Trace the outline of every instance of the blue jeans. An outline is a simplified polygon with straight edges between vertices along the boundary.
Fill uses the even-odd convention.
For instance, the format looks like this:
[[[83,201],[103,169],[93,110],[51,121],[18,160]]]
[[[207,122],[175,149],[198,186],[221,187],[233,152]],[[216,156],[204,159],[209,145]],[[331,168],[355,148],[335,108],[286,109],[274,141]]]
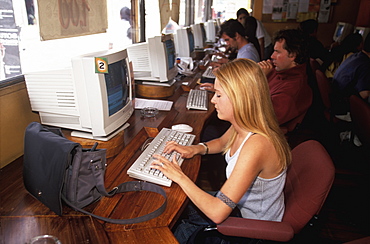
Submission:
[[[262,240],[257,240],[245,238],[233,237],[225,236],[220,233],[216,230],[208,231],[204,232],[204,228],[210,226],[215,228],[216,224],[203,214],[196,206],[191,203],[187,208],[187,212],[188,218],[183,220],[176,229],[174,233],[176,238],[180,244],[190,244],[199,243],[204,244],[208,243],[217,244],[243,243],[253,244],[262,243]],[[237,208],[231,215],[237,217],[241,217],[240,213]],[[212,195],[215,195],[215,192],[208,192]]]
[[[174,234],[176,238],[179,242],[181,244],[185,244],[193,234],[203,227],[210,226],[215,226],[216,224],[205,216],[205,215],[192,204],[188,204],[187,211],[188,219],[183,219],[181,223],[176,229],[174,233]]]

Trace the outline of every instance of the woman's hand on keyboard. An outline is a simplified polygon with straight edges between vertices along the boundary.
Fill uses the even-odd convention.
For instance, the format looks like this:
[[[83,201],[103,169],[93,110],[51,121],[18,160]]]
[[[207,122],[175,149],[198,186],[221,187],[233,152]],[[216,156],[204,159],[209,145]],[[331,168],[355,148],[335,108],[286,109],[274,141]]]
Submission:
[[[200,85],[200,89],[203,89],[209,91],[213,91],[214,93],[214,84],[210,83],[203,83]]]
[[[198,153],[193,146],[183,146],[173,141],[168,141],[163,151],[164,153],[168,153],[167,154],[172,152],[175,151],[180,154],[182,158],[191,158],[196,154]]]
[[[160,170],[166,177],[177,183],[178,183],[179,180],[185,176],[186,177],[178,163],[176,158],[175,158],[171,161],[170,161],[166,158],[158,154],[154,155],[155,160],[152,162],[151,167],[152,168]]]
[[[218,68],[222,66],[221,65],[224,63],[222,62],[211,62],[210,65],[211,66],[213,70]]]

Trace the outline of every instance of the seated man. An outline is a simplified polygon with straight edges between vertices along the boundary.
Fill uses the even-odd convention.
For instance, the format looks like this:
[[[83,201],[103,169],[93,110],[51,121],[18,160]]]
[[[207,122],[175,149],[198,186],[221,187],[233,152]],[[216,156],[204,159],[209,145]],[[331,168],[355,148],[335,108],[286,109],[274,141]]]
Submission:
[[[302,121],[312,103],[313,97],[311,88],[308,82],[308,77],[306,71],[306,63],[308,59],[308,56],[306,44],[304,37],[301,31],[293,29],[287,29],[285,30],[280,30],[274,38],[274,51],[270,60],[263,61],[259,63],[260,67],[264,70],[268,80],[272,102],[279,123],[284,132],[289,132],[294,130]]]
[[[306,71],[306,65],[308,57],[305,39],[301,31],[293,29],[288,30],[282,30],[278,32],[274,39],[275,44],[273,53],[270,60],[263,61],[258,63],[265,73],[269,83],[270,93],[274,109],[280,126],[284,133],[291,132],[296,128],[298,124],[301,124],[306,114],[312,103],[313,97],[312,90],[308,82],[308,77]],[[206,83],[200,86],[206,89],[213,90],[213,84]]]
[[[369,100],[370,90],[370,35],[367,35],[364,43],[363,50],[352,55],[343,62],[338,68],[333,78],[333,88],[335,97],[333,103],[334,109],[337,114],[344,114],[349,111],[349,105],[347,99],[352,95],[357,95],[365,100]]]
[[[256,62],[260,61],[259,53],[253,44],[249,42],[246,36],[245,29],[241,23],[234,19],[231,19],[224,22],[221,26],[220,33],[219,32],[220,37],[224,40],[229,48],[234,48],[238,50],[236,58],[245,58],[250,59]],[[220,66],[221,64],[230,61],[226,58],[222,58],[216,66]]]
[[[346,36],[340,44],[334,47],[330,50],[330,53],[326,61],[321,65],[320,70],[324,72],[327,77],[331,79],[333,78],[336,71],[340,65],[342,63],[349,57],[353,54],[361,51],[363,47],[363,38],[361,34],[357,33],[350,33],[350,34]]]

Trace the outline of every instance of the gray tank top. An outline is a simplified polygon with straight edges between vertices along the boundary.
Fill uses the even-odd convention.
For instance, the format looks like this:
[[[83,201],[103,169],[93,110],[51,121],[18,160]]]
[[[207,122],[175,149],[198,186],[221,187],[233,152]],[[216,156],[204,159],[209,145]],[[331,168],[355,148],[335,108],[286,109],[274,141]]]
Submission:
[[[276,221],[281,221],[283,216],[285,207],[284,204],[284,197],[283,190],[285,185],[286,175],[285,169],[281,174],[274,178],[270,179],[265,179],[257,176],[250,187],[244,195],[237,205],[239,208],[243,217],[245,218],[265,220]],[[250,137],[253,133],[250,132],[246,137],[234,155],[230,157],[230,150],[227,151],[225,155],[225,159],[227,163],[226,172],[226,177],[229,178],[234,168],[240,153],[240,151],[244,144]]]

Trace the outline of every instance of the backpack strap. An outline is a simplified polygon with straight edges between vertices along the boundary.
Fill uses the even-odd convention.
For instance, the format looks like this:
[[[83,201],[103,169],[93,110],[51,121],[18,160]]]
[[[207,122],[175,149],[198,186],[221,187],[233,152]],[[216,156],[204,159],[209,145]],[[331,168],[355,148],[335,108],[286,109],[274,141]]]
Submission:
[[[87,211],[82,209],[75,206],[69,201],[65,197],[62,193],[62,198],[64,202],[74,209],[78,211],[86,214],[106,222],[117,224],[132,224],[146,221],[157,217],[163,213],[166,208],[167,204],[167,197],[165,192],[162,187],[151,183],[140,181],[131,181],[123,183],[116,187],[111,191],[110,190],[110,195],[114,195],[118,193],[128,192],[133,191],[149,191],[157,193],[163,196],[165,199],[164,203],[156,210],[148,214],[134,218],[130,219],[113,219],[100,216]]]

